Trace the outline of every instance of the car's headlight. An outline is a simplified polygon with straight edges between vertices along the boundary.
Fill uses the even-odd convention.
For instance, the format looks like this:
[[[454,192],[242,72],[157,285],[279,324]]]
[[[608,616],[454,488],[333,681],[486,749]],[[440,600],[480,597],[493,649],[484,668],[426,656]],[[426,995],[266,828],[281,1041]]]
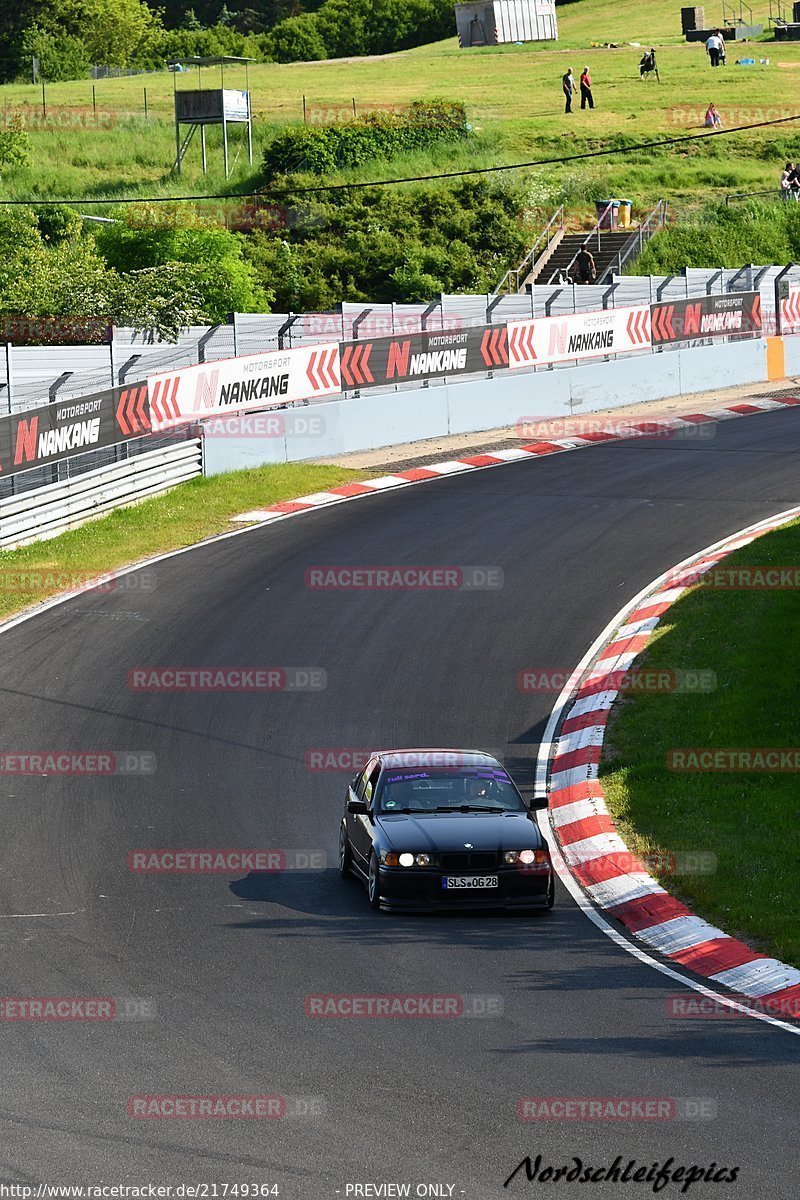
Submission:
[[[532,867],[536,866],[541,867],[549,866],[549,855],[547,851],[542,849],[524,849],[522,850],[511,850],[504,853],[503,860],[506,864],[528,867]]]
[[[423,852],[419,853],[404,852],[399,854],[396,852],[387,852],[382,855],[382,863],[387,866],[413,867],[414,866],[427,867],[434,864],[434,856],[428,853]]]

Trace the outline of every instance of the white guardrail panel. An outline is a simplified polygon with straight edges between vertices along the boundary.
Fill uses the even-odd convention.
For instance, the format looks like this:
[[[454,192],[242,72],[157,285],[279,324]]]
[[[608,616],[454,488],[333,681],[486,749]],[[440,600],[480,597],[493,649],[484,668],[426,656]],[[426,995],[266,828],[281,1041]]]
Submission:
[[[9,549],[52,537],[81,525],[91,518],[168,490],[178,484],[202,474],[202,449],[199,438],[149,452],[30,492],[0,500],[0,548]]]

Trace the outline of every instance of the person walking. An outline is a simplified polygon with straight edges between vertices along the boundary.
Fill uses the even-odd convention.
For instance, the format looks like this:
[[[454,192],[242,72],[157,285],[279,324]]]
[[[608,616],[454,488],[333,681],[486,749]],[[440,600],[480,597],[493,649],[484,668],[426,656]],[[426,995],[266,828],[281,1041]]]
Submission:
[[[711,66],[716,68],[719,64],[721,47],[721,40],[716,32],[713,32],[706,41],[706,50],[709,56]]]
[[[565,97],[565,113],[572,113],[572,100],[575,89],[575,80],[571,68],[568,68],[562,79],[562,87]]]
[[[583,245],[576,258],[575,264],[578,281],[583,284],[591,284],[595,282],[597,275],[597,271],[595,261],[590,251]]]
[[[589,109],[594,109],[594,102],[592,92],[592,87],[589,67],[585,66],[580,78],[581,104],[581,109],[585,109],[588,104]]]

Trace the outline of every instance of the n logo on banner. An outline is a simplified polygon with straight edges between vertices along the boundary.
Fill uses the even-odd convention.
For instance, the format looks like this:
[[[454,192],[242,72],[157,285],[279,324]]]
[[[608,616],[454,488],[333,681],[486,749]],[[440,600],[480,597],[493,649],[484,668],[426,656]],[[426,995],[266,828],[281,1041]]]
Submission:
[[[209,372],[199,372],[197,377],[194,401],[194,411],[196,412],[202,409],[212,409],[216,407],[217,384],[220,372],[216,369]]]
[[[390,342],[386,376],[389,380],[396,375],[403,378],[408,376],[411,343],[410,339],[403,342]]]
[[[36,448],[38,429],[38,416],[34,416],[30,421],[20,420],[17,427],[17,434],[14,452],[14,466],[19,465],[23,462],[33,462],[36,458]]]
[[[565,354],[567,352],[568,332],[568,326],[567,322],[561,321],[553,321],[550,327],[550,333],[548,353],[548,357],[552,357]]]

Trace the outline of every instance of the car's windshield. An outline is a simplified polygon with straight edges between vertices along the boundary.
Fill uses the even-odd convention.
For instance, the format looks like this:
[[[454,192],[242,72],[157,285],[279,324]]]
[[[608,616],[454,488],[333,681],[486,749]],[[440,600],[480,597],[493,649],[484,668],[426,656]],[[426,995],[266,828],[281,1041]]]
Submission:
[[[441,770],[388,770],[382,780],[378,797],[378,810],[385,813],[402,812],[494,811],[525,812],[525,806],[506,773],[499,766]]]

